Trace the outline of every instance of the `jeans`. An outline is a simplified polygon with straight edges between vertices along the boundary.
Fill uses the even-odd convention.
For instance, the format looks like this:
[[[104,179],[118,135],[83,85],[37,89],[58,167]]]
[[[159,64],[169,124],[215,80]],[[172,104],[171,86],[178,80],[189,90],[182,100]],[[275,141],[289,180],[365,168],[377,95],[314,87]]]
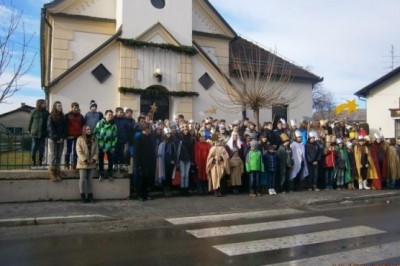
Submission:
[[[268,188],[271,189],[275,189],[276,172],[277,171],[266,171],[267,179]]]
[[[48,140],[49,160],[49,166],[51,167],[55,167],[58,169],[60,169],[61,163],[61,159],[63,151],[64,145],[64,143],[58,143],[55,141],[51,139]]]
[[[334,168],[325,168],[325,172],[326,188],[328,189],[332,189],[333,187],[333,180],[334,172]]]
[[[189,186],[189,174],[191,163],[190,161],[179,161],[180,170],[181,176],[181,182],[180,187],[183,188],[188,188]]]
[[[107,154],[108,162],[108,167],[107,172],[110,173],[112,172],[114,161],[114,153],[110,152],[111,151],[105,152],[100,150],[99,153],[99,168],[100,172],[103,172],[104,170],[104,155],[105,153]]]
[[[258,171],[250,171],[249,174],[249,189],[252,191],[258,191],[259,187],[260,172]]]
[[[76,165],[77,163],[77,159],[76,146],[77,138],[68,138],[67,141],[67,148],[65,156],[65,160],[66,164],[68,162],[69,164],[71,157],[71,153],[73,154],[72,159],[72,165]]]
[[[87,198],[87,194],[91,194],[92,192],[92,179],[94,171],[94,169],[79,169],[79,174],[80,178],[79,183],[79,190],[81,194],[84,193]]]
[[[310,164],[308,164],[308,168],[309,174],[307,178],[308,183],[308,187],[309,189],[314,188],[316,188],[317,184],[318,172],[318,165]]]
[[[117,142],[116,148],[115,151],[115,163],[118,164],[125,164],[125,143],[123,142]]]
[[[45,138],[32,138],[31,152],[32,160],[33,163],[36,164],[36,154],[38,151],[39,155],[39,165],[43,164],[42,163],[45,147]]]

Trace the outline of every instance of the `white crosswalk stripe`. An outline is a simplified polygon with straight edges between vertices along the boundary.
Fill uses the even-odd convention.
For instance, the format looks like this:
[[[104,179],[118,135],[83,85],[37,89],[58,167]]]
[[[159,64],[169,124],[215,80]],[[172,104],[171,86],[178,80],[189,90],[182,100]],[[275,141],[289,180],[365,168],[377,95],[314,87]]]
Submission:
[[[213,246],[213,247],[229,256],[254,253],[259,252],[268,251],[311,244],[321,243],[329,241],[341,240],[356,237],[385,233],[385,231],[380,230],[364,226],[355,226],[346,228],[323,231],[275,238],[235,243]]]
[[[284,263],[272,264],[268,264],[275,266],[288,266],[292,265],[298,266],[321,265],[366,265],[369,263],[376,261],[382,261],[392,259],[400,256],[399,252],[400,248],[400,242],[394,242],[376,246],[334,253],[328,255],[318,256],[304,259],[282,262]]]
[[[308,225],[338,221],[338,219],[328,217],[324,216],[317,216],[313,217],[301,218],[295,219],[269,222],[249,224],[221,227],[217,227],[201,229],[193,230],[187,230],[187,232],[193,235],[198,238],[214,237],[219,236],[239,234],[270,230],[281,229],[291,227]]]
[[[165,219],[169,222],[175,225],[191,224],[209,222],[214,222],[231,220],[242,219],[250,219],[255,218],[270,217],[282,215],[300,214],[305,212],[299,210],[291,209],[279,209],[277,210],[257,211],[253,212],[235,213],[227,214],[211,215],[199,216]]]
[[[217,241],[225,244],[218,244],[214,243],[212,247],[224,254],[231,257],[242,255],[264,252],[276,251],[289,248],[296,248],[306,245],[319,244],[323,245],[335,241],[378,235],[386,233],[385,231],[362,225],[356,225],[342,228],[343,226],[339,219],[326,216],[316,216],[304,217],[305,212],[293,209],[279,209],[273,210],[225,214],[197,216],[165,219],[169,222],[175,225],[207,224],[208,225],[200,229],[201,225],[196,225],[197,229],[189,229],[185,231],[198,239],[211,238],[215,238],[211,241]],[[350,250],[344,250],[340,252],[335,251],[330,254],[301,259],[297,260],[287,261],[271,265],[338,265],[351,263],[360,264],[387,260],[400,257],[400,241],[391,243]],[[271,231],[280,229],[286,229],[290,231],[303,232],[301,234],[289,235],[278,237],[275,232],[273,238],[264,238],[254,233]],[[297,215],[302,217],[286,219],[275,218],[273,221],[252,223],[250,219],[255,219],[277,217],[286,215]],[[231,225],[210,227],[208,223],[229,221]],[[248,233],[252,233],[258,240],[249,241]],[[241,239],[243,235],[247,240],[239,243],[236,239]],[[228,242],[223,237],[232,236]],[[319,225],[317,232],[313,226],[313,225]],[[235,220],[240,220],[240,224],[235,224]],[[305,226],[303,230],[299,228]]]

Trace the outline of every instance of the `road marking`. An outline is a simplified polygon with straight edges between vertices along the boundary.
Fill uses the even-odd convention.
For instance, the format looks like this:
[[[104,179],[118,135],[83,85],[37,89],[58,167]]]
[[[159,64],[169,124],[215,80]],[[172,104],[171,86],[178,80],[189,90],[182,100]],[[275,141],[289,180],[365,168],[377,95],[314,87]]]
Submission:
[[[288,248],[306,245],[351,238],[384,233],[385,231],[380,230],[365,226],[355,226],[346,228],[329,230],[283,237],[236,243],[218,245],[212,246],[227,255],[232,256],[253,253]]]
[[[280,266],[294,265],[298,266],[321,265],[376,265],[371,262],[384,261],[390,259],[395,258],[400,256],[399,252],[400,248],[400,242],[395,242],[391,243],[388,243],[377,246],[345,251],[314,257],[307,258],[298,260],[288,261],[276,264],[271,264],[269,265]]]
[[[209,228],[200,229],[192,230],[187,230],[185,231],[193,235],[198,238],[203,238],[230,235],[247,233],[279,229],[293,227],[331,222],[340,221],[334,218],[323,216],[316,216],[314,217],[301,218],[279,221],[258,223],[250,224],[246,224],[230,226]]]
[[[175,218],[171,218],[165,219],[169,222],[175,225],[179,225],[199,223],[208,222],[215,222],[231,220],[240,219],[246,219],[266,217],[270,217],[282,215],[289,215],[305,213],[303,211],[292,209],[279,209],[277,210],[258,211],[252,212],[233,213],[227,214],[211,215],[197,216],[187,217]]]

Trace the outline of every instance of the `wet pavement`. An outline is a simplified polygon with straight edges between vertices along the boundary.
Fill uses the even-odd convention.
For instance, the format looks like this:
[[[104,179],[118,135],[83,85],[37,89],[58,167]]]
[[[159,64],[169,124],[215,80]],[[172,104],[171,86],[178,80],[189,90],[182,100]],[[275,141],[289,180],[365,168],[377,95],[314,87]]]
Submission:
[[[208,213],[196,210],[186,213],[182,211],[165,215],[166,210],[160,210],[159,221],[142,228],[108,231],[105,225],[112,222],[87,223],[93,226],[104,225],[103,229],[96,232],[72,232],[68,234],[42,235],[19,237],[0,240],[0,255],[3,265],[178,265],[265,265],[274,264],[287,265],[291,263],[298,265],[352,265],[366,263],[383,263],[397,265],[400,261],[400,228],[397,222],[400,217],[400,205],[395,198],[355,206],[323,204],[320,208],[308,208],[309,205],[281,206],[276,208],[244,209],[249,203],[237,204],[236,211]],[[29,228],[46,228],[51,231],[54,227],[81,226],[81,223],[35,226],[18,226],[22,230],[29,231]],[[240,202],[251,200],[244,195],[235,195]],[[146,207],[156,208],[157,200],[153,200]],[[269,199],[260,199],[256,206],[264,205]],[[195,202],[196,198],[183,199],[186,203]],[[166,206],[159,200],[159,208]],[[131,221],[135,220],[133,216],[125,219]]]

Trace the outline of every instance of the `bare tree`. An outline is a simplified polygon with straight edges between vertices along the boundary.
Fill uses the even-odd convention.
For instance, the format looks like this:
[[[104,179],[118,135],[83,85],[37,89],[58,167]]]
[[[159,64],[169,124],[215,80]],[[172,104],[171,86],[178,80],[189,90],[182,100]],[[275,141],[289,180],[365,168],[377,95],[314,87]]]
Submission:
[[[15,9],[14,6],[10,0],[10,9],[6,8],[2,0],[0,3],[0,12],[4,18],[7,17],[7,22],[1,26],[0,39],[0,103],[7,103],[6,100],[11,97],[17,92],[19,91],[24,84],[18,84],[19,80],[27,73],[31,70],[36,53],[32,58],[28,57],[28,46],[34,35],[33,34],[27,38],[25,31],[24,22],[20,26],[22,12]],[[22,39],[18,41],[13,40],[21,26],[22,30]]]
[[[334,113],[335,105],[334,98],[333,94],[329,91],[326,90],[321,83],[315,85],[313,92],[313,105],[314,115],[313,115],[315,119],[325,119],[329,120],[333,119],[335,115]]]
[[[231,50],[230,61],[230,77],[225,79],[224,86],[219,87],[219,97],[214,94],[212,96],[217,104],[223,109],[232,112],[237,112],[249,109],[253,110],[255,123],[259,126],[259,115],[260,109],[264,108],[271,109],[275,106],[287,106],[294,98],[294,94],[288,90],[288,86],[293,78],[292,73],[293,65],[275,55],[276,54],[267,51],[243,39],[236,48]]]

